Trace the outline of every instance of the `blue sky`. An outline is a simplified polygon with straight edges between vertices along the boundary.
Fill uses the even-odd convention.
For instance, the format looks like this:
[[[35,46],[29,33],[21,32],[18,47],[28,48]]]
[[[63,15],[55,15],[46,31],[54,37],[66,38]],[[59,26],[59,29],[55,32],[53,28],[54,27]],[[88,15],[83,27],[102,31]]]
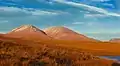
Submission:
[[[119,5],[120,0],[0,0],[0,32],[3,33],[7,32],[18,26],[28,24],[32,24],[42,29],[52,26],[65,26],[71,29],[88,36],[94,38],[102,40],[108,40],[112,38],[118,38],[120,37],[119,32],[120,34],[120,3]]]

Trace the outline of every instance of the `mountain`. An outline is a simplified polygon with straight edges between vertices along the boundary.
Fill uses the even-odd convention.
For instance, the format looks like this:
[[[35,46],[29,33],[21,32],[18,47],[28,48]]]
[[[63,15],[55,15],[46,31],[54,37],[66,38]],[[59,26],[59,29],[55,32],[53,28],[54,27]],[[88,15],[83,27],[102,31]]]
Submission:
[[[113,38],[115,39],[111,39],[110,42],[120,42],[120,38]]]
[[[44,30],[44,32],[49,36],[55,39],[64,40],[75,40],[88,41],[97,41],[91,38],[89,38],[83,35],[73,31],[65,27],[51,27]]]
[[[32,25],[24,25],[22,26],[21,26],[12,30],[12,31],[6,34],[8,36],[15,37],[22,38],[25,37],[23,38],[34,39],[42,39],[47,40],[51,38],[47,36],[45,32]]]
[[[65,27],[52,27],[48,28],[43,31],[36,27],[32,25],[25,25],[21,26],[12,30],[12,31],[4,35],[4,36],[16,38],[33,39],[31,40],[35,39],[34,40],[40,39],[38,40],[48,40],[52,39],[65,40],[72,40],[75,41],[73,40],[77,41],[75,40],[79,41],[77,40],[82,41],[97,41],[97,40],[90,38],[87,37],[83,35],[73,31]]]

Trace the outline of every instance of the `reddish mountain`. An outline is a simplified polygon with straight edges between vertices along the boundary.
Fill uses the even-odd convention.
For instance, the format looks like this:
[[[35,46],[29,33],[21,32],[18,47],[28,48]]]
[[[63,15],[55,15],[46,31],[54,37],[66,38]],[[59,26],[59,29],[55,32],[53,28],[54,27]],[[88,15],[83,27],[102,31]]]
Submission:
[[[75,40],[88,41],[97,41],[91,38],[89,38],[83,35],[73,31],[65,27],[51,27],[44,30],[44,32],[49,36],[55,39],[64,40]]]
[[[35,39],[41,39],[46,40],[51,39],[51,38],[47,36],[45,32],[39,29],[34,26],[30,25],[25,25],[21,26],[12,30],[12,31],[6,34],[7,36],[12,37],[22,38]]]

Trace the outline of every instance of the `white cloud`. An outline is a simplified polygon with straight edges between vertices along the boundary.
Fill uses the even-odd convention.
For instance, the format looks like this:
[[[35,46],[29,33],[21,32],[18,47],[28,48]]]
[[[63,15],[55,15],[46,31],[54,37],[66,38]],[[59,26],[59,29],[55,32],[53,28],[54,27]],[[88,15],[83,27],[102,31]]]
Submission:
[[[88,21],[87,26],[92,26],[96,23],[93,22],[89,22]]]
[[[0,7],[0,11],[7,11],[12,12],[15,11],[13,12],[24,11],[22,9],[15,7]]]
[[[103,3],[103,5],[108,6],[114,8],[116,7],[112,4],[107,3]]]
[[[109,0],[90,0],[93,1],[98,2],[102,2],[111,1]]]
[[[90,27],[94,25],[98,25],[98,23],[94,22],[73,22],[72,25],[80,25],[89,26]]]
[[[84,17],[96,17],[94,18],[99,17],[107,17],[109,15],[99,14],[84,14]]]
[[[5,20],[1,20],[0,23],[8,23],[10,21]]]
[[[39,16],[40,15],[57,15],[65,13],[66,12],[56,11],[46,11],[37,9],[29,8],[24,8],[10,7],[0,7],[0,17],[1,15],[6,16],[13,16],[17,15],[18,17],[19,15],[23,16],[21,15],[25,16],[26,14],[26,16],[29,15]]]
[[[18,4],[7,2],[1,2],[2,4],[13,5],[18,5]]]
[[[24,1],[22,0],[6,0],[8,1],[19,2]]]
[[[32,15],[58,15],[60,13],[54,12],[44,11],[38,10],[34,10],[36,11],[31,11]]]
[[[78,25],[83,24],[85,23],[83,22],[73,22],[72,24]]]
[[[120,17],[120,14],[116,13],[110,12],[104,9],[92,6],[91,6],[84,4],[72,2],[63,0],[54,0],[54,1],[65,4],[70,5],[76,7],[82,7],[87,10],[92,11],[93,11],[103,14],[110,16],[113,16]]]

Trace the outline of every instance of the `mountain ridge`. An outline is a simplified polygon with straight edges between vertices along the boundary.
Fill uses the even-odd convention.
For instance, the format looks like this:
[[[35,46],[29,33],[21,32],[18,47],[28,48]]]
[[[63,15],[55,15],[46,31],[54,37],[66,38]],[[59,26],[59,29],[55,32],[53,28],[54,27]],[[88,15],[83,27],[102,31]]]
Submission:
[[[9,32],[4,35],[5,36],[17,38],[23,38],[35,40],[37,39],[38,41],[40,39],[41,40],[45,39],[43,40],[51,40],[51,39],[56,40],[60,40],[71,41],[69,40],[74,41],[95,41],[93,42],[100,41],[92,38],[90,38],[82,34],[75,32],[75,31],[63,26],[56,26],[47,28],[43,30],[40,29],[32,25],[23,25],[21,26],[16,28]]]
[[[33,39],[42,39],[47,40],[51,39],[51,38],[47,36],[45,32],[36,27],[32,25],[23,25],[19,27],[14,29],[10,32],[9,31],[6,35],[13,37],[13,36],[16,37],[24,38]]]
[[[60,26],[56,26],[48,28],[47,28],[44,30],[43,31],[49,36],[55,39],[62,40],[76,40],[89,41],[97,41],[97,40],[90,38],[89,38],[86,36],[82,34],[76,32],[66,27]]]
[[[44,31],[43,31],[36,27],[32,25],[23,25],[19,27],[14,29],[10,32],[9,33],[13,32],[17,32],[27,29],[31,30],[29,31],[40,32],[40,31],[43,32],[45,35]]]

